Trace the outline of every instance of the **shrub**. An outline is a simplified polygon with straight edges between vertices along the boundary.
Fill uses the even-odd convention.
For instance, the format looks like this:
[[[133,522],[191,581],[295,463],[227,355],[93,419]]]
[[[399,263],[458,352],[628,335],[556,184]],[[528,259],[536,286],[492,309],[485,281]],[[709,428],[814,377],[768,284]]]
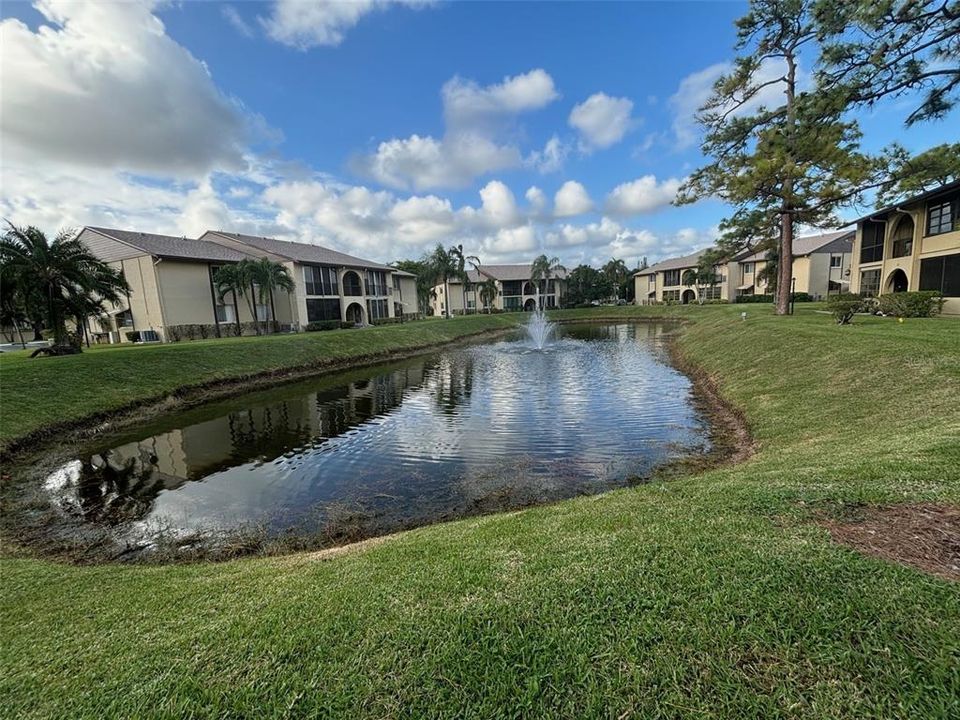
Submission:
[[[401,319],[394,317],[387,317],[385,318],[380,318],[372,320],[370,324],[376,326],[392,324],[399,323]]]
[[[877,300],[877,308],[881,314],[904,318],[933,317],[941,311],[944,301],[939,292],[935,291],[919,291],[915,292],[903,292],[881,295]]]
[[[329,320],[327,321],[315,321],[307,324],[304,329],[307,332],[325,331],[327,330],[340,329],[341,325],[341,321],[337,320]]]
[[[863,311],[865,307],[865,299],[858,295],[847,293],[828,296],[827,307],[838,324],[843,325],[850,323],[855,313]]]
[[[736,297],[735,302],[740,304],[747,303],[773,303],[773,295],[741,295]]]

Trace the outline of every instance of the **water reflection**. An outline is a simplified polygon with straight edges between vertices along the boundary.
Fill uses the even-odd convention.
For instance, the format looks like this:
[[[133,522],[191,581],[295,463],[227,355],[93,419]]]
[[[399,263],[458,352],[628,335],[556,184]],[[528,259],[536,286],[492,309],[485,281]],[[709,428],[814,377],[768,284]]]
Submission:
[[[705,447],[705,429],[689,403],[689,381],[659,359],[663,328],[656,325],[593,325],[562,327],[555,342],[537,353],[520,339],[461,348],[390,366],[255,394],[179,414],[126,436],[104,441],[50,476],[46,484],[52,500],[65,512],[89,522],[121,529],[128,542],[147,539],[161,526],[167,531],[228,530],[254,523],[269,532],[327,532],[331,537],[371,535],[445,518],[526,505],[622,485],[667,460]]]

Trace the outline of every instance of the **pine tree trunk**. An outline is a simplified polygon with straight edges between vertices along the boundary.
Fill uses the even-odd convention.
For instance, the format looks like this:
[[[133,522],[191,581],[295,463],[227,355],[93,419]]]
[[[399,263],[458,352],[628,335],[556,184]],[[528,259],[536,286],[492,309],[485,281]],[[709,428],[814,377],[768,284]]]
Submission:
[[[792,214],[784,211],[781,215],[781,232],[779,254],[779,262],[776,293],[776,315],[788,315],[791,295],[793,255],[792,251],[793,231],[793,221]]]

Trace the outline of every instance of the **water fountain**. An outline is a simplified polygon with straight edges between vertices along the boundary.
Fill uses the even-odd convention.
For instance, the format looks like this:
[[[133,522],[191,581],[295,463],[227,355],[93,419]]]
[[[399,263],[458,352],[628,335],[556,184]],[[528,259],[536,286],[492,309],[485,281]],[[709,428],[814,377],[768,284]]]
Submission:
[[[549,340],[554,328],[554,324],[548,321],[546,315],[541,306],[539,292],[536,298],[536,307],[525,327],[527,333],[532,343],[537,350],[543,350]]]

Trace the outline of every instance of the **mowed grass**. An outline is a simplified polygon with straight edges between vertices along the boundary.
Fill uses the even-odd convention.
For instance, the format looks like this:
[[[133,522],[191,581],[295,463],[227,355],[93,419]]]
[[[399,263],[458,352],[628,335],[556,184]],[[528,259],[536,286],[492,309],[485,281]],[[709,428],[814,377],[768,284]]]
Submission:
[[[907,320],[862,318],[843,328],[806,306],[793,318],[773,318],[768,307],[749,306],[747,322],[739,320],[740,306],[669,309],[690,319],[679,340],[684,355],[717,378],[726,397],[744,411],[760,448],[751,460],[738,466],[530,510],[424,528],[333,555],[306,554],[197,565],[76,567],[20,557],[2,560],[0,712],[9,717],[479,717],[951,718],[960,716],[960,586],[834,545],[816,521],[854,504],[960,500],[960,319]],[[657,310],[623,308],[570,313],[566,316],[633,316]],[[66,383],[57,392],[70,398],[74,390]]]
[[[415,347],[447,342],[475,333],[511,326],[517,322],[516,315],[469,316],[450,323],[438,319],[352,330],[340,330],[259,337],[230,338],[141,346],[128,345],[94,346],[80,355],[54,358],[30,358],[28,350],[0,354],[0,445],[51,425],[77,420],[95,413],[117,409],[145,399],[158,399],[177,389],[254,374],[364,356],[383,355]]]

